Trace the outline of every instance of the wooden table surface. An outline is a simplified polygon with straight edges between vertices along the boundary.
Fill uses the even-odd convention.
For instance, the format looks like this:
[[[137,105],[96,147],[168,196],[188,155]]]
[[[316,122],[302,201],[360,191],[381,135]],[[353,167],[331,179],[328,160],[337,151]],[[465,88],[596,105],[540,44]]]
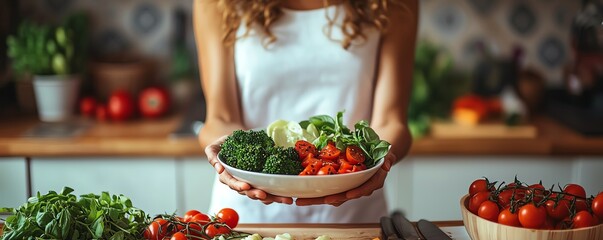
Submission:
[[[362,240],[378,238],[381,232],[380,225],[376,223],[362,224],[278,224],[239,224],[236,229],[237,230],[250,233],[257,233],[265,237],[273,237],[277,234],[289,233],[298,240],[312,240],[321,235],[327,235],[333,239],[353,239]],[[435,224],[440,227],[459,226],[463,225],[463,221],[434,221]],[[0,237],[2,234],[2,223],[0,223]]]
[[[157,120],[137,120],[121,123],[88,121],[89,127],[81,135],[71,138],[35,138],[22,136],[27,131],[40,123],[35,117],[1,117],[0,122],[0,156],[38,157],[43,156],[167,156],[171,157],[186,156],[203,156],[204,154],[195,137],[181,138],[171,138],[169,134],[178,127],[182,118],[178,114],[166,118]],[[562,155],[603,155],[603,136],[597,137],[587,137],[575,132],[547,117],[537,117],[532,120],[538,131],[536,138],[500,139],[454,139],[436,138],[428,136],[414,141],[410,152],[410,156],[443,155],[524,155],[551,156]]]

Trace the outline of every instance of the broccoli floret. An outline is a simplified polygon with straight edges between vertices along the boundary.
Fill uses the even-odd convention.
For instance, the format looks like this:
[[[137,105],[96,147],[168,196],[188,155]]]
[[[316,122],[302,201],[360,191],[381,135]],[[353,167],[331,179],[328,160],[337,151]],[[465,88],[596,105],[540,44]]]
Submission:
[[[275,145],[274,141],[268,136],[264,130],[257,130],[259,131],[251,130],[247,131],[237,130],[225,139],[221,146],[221,150],[219,154],[221,160],[225,162],[226,164],[236,168],[249,171],[260,172],[262,169],[266,160],[270,154]]]
[[[296,151],[291,147],[287,148],[279,147],[274,147],[270,155],[264,164],[262,172],[265,173],[276,174],[295,175],[299,174],[303,169],[300,161],[298,161],[298,155]]]

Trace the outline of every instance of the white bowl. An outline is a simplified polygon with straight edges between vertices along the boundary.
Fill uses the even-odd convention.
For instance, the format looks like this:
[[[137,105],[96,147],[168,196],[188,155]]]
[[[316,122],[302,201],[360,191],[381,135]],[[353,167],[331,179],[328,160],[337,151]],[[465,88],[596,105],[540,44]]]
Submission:
[[[357,187],[365,182],[376,173],[383,163],[383,159],[378,160],[376,164],[372,168],[357,172],[331,175],[310,175],[306,176],[290,175],[269,174],[247,171],[235,168],[224,163],[218,158],[218,159],[225,168],[225,170],[238,180],[248,183],[255,188],[262,190],[273,195],[286,197],[303,198],[309,198],[322,197],[347,191]]]
[[[550,240],[598,240],[603,239],[603,224],[585,228],[562,230],[546,230],[532,229],[509,226],[493,222],[480,217],[474,214],[468,210],[469,195],[466,195],[461,198],[460,204],[464,225],[471,239],[476,240],[516,240],[527,239]]]

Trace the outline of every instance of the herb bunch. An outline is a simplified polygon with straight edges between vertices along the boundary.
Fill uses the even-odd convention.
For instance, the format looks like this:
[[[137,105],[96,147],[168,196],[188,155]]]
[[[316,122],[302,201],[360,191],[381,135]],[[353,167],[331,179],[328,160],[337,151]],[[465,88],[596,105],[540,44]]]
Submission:
[[[356,145],[360,147],[368,158],[364,162],[368,169],[369,168],[375,165],[376,161],[384,157],[389,151],[391,144],[384,140],[381,140],[375,131],[370,127],[368,122],[364,120],[357,122],[354,126],[354,130],[349,129],[343,122],[343,112],[338,112],[335,119],[327,115],[320,115],[314,116],[306,120],[300,122],[300,126],[305,129],[306,129],[309,124],[313,124],[318,129],[320,136],[312,143],[319,149],[321,149],[328,144],[329,141],[333,141],[338,149],[345,149],[349,145]]]
[[[29,198],[26,204],[12,210],[13,214],[6,219],[1,240],[24,239],[104,239],[118,240],[141,239],[143,231],[150,221],[150,217],[143,211],[133,206],[131,200],[122,195],[110,195],[107,191],[99,195],[91,194],[81,195],[78,199],[73,193],[73,188],[66,187],[59,193],[52,191],[42,196],[38,191],[37,196]]]

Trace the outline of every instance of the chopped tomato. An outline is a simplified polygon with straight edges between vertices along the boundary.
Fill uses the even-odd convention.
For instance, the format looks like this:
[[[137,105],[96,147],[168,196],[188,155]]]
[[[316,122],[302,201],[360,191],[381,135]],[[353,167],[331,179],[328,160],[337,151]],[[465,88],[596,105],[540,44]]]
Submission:
[[[352,172],[356,172],[360,171],[365,170],[367,169],[366,165],[362,163],[358,163],[360,164],[356,164],[352,166]]]
[[[363,163],[365,160],[365,156],[361,148],[355,145],[350,145],[346,147],[346,159],[352,164],[356,164]]]
[[[304,168],[308,166],[309,164],[314,162],[317,161],[321,161],[318,159],[314,157],[317,156],[312,153],[309,153],[302,161],[302,163],[301,163]]]
[[[320,150],[319,154],[319,158],[324,160],[328,160],[335,161],[338,159],[341,153],[341,151],[332,143],[330,143],[328,144]]]
[[[353,166],[353,165],[348,162],[345,158],[340,158],[339,161],[340,166],[338,170],[338,172],[339,174],[348,173],[352,172]]]
[[[323,166],[323,161],[318,160],[308,164],[305,168],[299,175],[316,175],[318,172]]]
[[[336,174],[337,172],[333,166],[328,164],[327,164],[318,170],[317,175],[329,175]]]
[[[299,156],[299,159],[303,159],[307,157],[310,154],[314,154],[312,155],[316,156],[318,155],[318,151],[316,147],[311,143],[307,141],[303,140],[298,140],[295,144],[295,149]]]

